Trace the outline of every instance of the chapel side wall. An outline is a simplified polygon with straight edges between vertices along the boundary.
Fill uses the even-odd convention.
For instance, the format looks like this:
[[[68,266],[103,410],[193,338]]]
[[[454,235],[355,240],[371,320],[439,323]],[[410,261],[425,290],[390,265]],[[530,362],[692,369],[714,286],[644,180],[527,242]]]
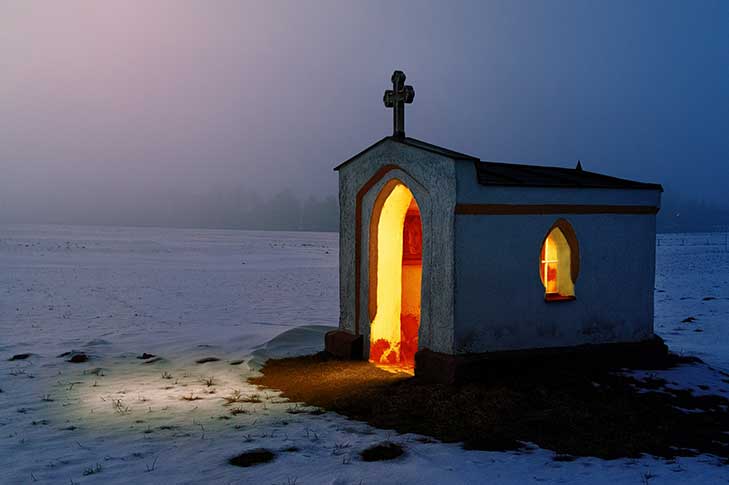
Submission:
[[[455,353],[461,353],[571,346],[580,344],[641,341],[653,335],[653,298],[655,271],[655,241],[656,219],[655,214],[560,214],[538,215],[477,215],[455,214],[455,260],[456,272],[455,311]],[[462,163],[457,168],[458,204],[547,204],[660,206],[660,192],[656,190],[576,189],[525,187],[494,187],[477,185],[474,164]],[[542,241],[553,224],[559,218],[566,219],[574,228],[579,245],[580,268],[575,287],[576,300],[567,302],[544,302],[544,289],[539,276],[539,260]]]
[[[382,144],[341,168],[339,172],[340,182],[340,328],[355,332],[355,314],[359,313],[360,332],[368,342],[369,335],[369,228],[372,208],[378,193],[391,178],[401,179],[413,193],[420,208],[423,231],[423,261],[421,311],[419,346],[440,352],[451,353],[453,348],[454,241],[455,171],[453,160],[422,150],[393,142]],[[359,307],[356,309],[356,232],[357,192],[382,170],[389,167],[389,171],[377,180],[363,196],[361,203],[360,289]],[[365,353],[370,349],[366,342]]]
[[[653,335],[653,299],[655,256],[655,215],[617,215],[528,215],[510,216],[456,215],[456,241],[455,352],[462,353],[568,346],[591,343],[630,342],[644,340]],[[544,302],[544,289],[539,274],[539,260],[542,241],[555,220],[562,217],[573,226],[579,243],[580,257],[580,270],[575,286],[576,301]]]

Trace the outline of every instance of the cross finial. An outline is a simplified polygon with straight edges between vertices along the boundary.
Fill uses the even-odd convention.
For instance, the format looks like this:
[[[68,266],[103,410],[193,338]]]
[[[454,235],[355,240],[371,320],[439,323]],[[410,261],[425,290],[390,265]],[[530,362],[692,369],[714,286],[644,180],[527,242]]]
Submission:
[[[383,99],[384,103],[387,108],[393,108],[393,136],[404,138],[405,134],[404,123],[404,107],[405,103],[409,104],[413,102],[415,92],[412,86],[405,85],[406,75],[401,71],[395,70],[391,78],[394,89],[385,91]]]

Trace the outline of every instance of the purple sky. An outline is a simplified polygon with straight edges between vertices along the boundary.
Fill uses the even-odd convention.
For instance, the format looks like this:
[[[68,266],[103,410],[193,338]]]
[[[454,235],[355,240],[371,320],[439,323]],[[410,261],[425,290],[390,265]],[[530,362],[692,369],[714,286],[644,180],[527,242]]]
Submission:
[[[380,100],[394,68],[404,69],[416,91],[415,103],[407,108],[407,134],[487,159],[573,166],[579,157],[586,169],[655,182],[693,198],[723,202],[729,175],[729,1],[558,1],[449,2],[333,1],[69,1],[4,0],[0,12],[0,220],[11,218],[17,207],[31,207],[36,220],[68,203],[69,214],[91,205],[105,211],[131,202],[142,211],[158,194],[173,191],[201,194],[241,188],[266,193],[289,187],[304,195],[336,193],[335,165],[391,131],[391,117]]]

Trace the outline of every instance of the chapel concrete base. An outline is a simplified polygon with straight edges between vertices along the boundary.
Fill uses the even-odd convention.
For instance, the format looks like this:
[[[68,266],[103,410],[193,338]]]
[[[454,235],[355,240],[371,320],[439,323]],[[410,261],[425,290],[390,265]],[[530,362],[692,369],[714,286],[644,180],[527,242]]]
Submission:
[[[340,330],[333,330],[325,333],[325,351],[335,357],[340,359],[349,360],[363,360],[363,339],[362,335],[356,336],[346,331]]]
[[[415,376],[423,381],[450,384],[478,381],[487,381],[494,377],[506,374],[517,375],[535,368],[543,368],[547,366],[557,369],[565,366],[585,368],[658,368],[665,363],[668,355],[668,348],[660,337],[656,336],[648,340],[630,343],[588,344],[571,347],[506,351],[477,354],[455,355],[444,354],[425,349],[418,351],[415,356]]]
[[[586,344],[577,346],[492,352],[473,354],[453,355],[436,352],[426,349],[419,350],[415,356],[415,376],[422,381],[449,384],[479,381],[487,381],[494,377],[506,374],[517,375],[535,368],[543,368],[547,366],[557,369],[564,366],[586,368],[639,368],[643,369],[660,368],[667,362],[668,348],[661,337],[654,335],[652,338],[638,342],[599,344]],[[336,358],[346,360],[364,360],[363,337],[341,330],[332,330],[325,335],[325,352]]]

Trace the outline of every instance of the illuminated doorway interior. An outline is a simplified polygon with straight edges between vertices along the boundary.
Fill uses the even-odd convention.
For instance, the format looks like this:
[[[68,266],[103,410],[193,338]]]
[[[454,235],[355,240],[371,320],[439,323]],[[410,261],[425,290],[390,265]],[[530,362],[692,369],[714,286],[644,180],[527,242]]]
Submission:
[[[370,329],[370,361],[382,366],[395,367],[402,370],[413,371],[415,355],[418,349],[418,333],[421,309],[422,243],[422,228],[419,207],[410,190],[399,181],[393,180],[385,186],[376,200],[370,230],[370,292],[369,311],[371,324]]]

